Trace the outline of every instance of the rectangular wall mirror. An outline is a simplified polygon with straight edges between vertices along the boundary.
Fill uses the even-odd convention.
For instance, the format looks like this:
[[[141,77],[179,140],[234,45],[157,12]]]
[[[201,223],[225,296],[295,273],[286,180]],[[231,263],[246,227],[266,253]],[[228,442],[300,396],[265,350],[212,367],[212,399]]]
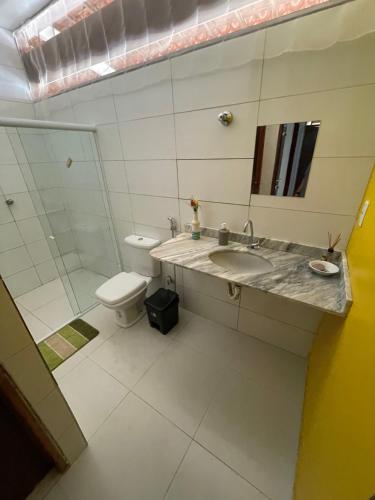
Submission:
[[[257,127],[257,131],[252,182],[251,194],[282,196],[304,197],[306,190],[309,175],[315,146],[320,125],[320,120],[292,123],[276,124]]]

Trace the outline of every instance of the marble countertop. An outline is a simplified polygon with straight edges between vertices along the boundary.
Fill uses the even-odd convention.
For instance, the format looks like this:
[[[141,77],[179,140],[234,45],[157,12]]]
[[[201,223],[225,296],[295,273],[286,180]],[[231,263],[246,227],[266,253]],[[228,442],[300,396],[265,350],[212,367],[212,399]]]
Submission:
[[[155,259],[217,277],[241,285],[247,286],[311,306],[325,312],[342,316],[346,316],[352,302],[350,282],[345,253],[336,253],[336,262],[340,269],[340,273],[334,276],[326,277],[312,273],[308,266],[308,262],[314,258],[319,258],[323,250],[274,240],[263,240],[259,249],[249,250],[254,254],[268,259],[274,266],[271,271],[263,274],[254,275],[227,270],[212,262],[209,257],[209,253],[220,250],[234,250],[242,252],[250,252],[243,242],[231,242],[226,246],[219,246],[217,238],[202,236],[200,240],[192,240],[190,233],[183,233],[153,249],[150,253]]]

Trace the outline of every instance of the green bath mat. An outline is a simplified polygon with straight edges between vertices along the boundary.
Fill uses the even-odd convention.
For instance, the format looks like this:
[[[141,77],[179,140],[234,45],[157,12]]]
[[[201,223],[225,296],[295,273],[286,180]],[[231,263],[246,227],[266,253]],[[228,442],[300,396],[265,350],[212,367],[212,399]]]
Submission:
[[[99,334],[99,331],[81,319],[76,319],[53,334],[38,344],[38,347],[51,372],[60,365],[60,364],[84,346]]]

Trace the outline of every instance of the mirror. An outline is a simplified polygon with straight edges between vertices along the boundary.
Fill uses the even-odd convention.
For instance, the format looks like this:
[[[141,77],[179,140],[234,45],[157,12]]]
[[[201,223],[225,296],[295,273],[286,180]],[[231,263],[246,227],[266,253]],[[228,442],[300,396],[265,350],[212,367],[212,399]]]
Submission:
[[[314,121],[257,126],[257,131],[251,192],[253,194],[283,196],[304,197],[306,190],[315,146],[320,125],[320,121]]]

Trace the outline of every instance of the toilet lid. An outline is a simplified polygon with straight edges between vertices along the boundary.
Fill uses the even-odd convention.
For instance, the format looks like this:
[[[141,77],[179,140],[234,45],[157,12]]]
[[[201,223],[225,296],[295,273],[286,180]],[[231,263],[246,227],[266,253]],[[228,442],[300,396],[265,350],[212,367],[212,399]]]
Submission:
[[[142,291],[147,285],[146,281],[140,277],[136,275],[124,272],[121,272],[108,280],[96,290],[96,295],[99,300],[110,305],[114,305],[120,303],[133,296],[138,292]]]

